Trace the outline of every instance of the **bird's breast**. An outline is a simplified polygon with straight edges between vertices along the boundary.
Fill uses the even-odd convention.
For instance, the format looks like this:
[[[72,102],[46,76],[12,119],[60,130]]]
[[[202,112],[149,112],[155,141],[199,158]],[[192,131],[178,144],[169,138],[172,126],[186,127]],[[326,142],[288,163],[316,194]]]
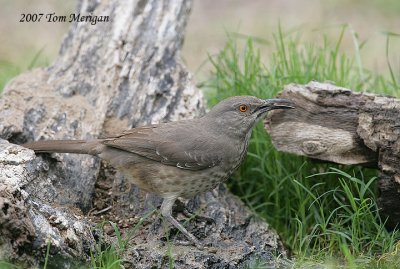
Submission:
[[[230,152],[226,157],[224,164],[224,168],[229,174],[230,175],[236,170],[237,170],[245,158],[247,153],[248,146],[251,133],[248,133],[245,137],[245,138],[230,145]]]

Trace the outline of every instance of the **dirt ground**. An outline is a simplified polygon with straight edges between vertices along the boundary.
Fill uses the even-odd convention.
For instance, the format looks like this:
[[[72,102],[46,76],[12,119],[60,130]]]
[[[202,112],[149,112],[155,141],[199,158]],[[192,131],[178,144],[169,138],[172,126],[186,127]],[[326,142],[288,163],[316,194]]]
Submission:
[[[385,71],[387,67],[385,54],[386,38],[384,32],[392,32],[400,34],[400,0],[383,0],[379,1],[371,0],[304,0],[300,1],[294,0],[194,0],[192,13],[188,24],[182,56],[189,69],[194,73],[197,80],[205,79],[210,67],[201,65],[207,61],[208,54],[212,55],[218,52],[224,45],[227,39],[227,33],[236,33],[271,40],[273,34],[277,29],[279,21],[285,30],[301,29],[304,37],[311,42],[321,42],[321,32],[326,33],[335,42],[340,32],[340,24],[349,23],[349,28],[358,33],[361,42],[367,41],[362,51],[362,59],[365,67],[379,71]],[[7,0],[0,0],[0,60],[10,62],[25,68],[31,63],[35,55],[40,52],[40,64],[50,64],[57,54],[60,43],[70,24],[66,23],[50,23],[46,22],[34,23],[20,22],[23,13],[53,13],[61,15],[69,14],[74,11],[75,1],[38,0],[34,1],[24,0],[17,1]],[[395,67],[400,67],[400,54],[397,49],[400,44],[400,37],[393,37],[390,44],[391,48],[389,57]],[[350,29],[344,37],[344,49],[351,53],[355,50]],[[269,48],[264,48],[266,56]]]

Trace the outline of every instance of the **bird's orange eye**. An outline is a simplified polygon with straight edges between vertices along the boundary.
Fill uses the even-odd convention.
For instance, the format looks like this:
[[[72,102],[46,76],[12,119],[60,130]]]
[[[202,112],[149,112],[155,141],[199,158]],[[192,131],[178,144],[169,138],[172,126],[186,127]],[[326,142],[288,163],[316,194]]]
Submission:
[[[239,106],[240,113],[241,112],[246,112],[248,110],[248,106],[243,104]]]

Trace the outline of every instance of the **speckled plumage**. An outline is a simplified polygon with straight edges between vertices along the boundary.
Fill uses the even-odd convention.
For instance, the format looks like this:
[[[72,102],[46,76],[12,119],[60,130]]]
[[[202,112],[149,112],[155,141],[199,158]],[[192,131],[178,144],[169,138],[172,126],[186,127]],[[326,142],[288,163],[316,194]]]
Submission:
[[[90,141],[75,140],[69,141],[41,141],[25,144],[26,147],[33,149],[37,152],[65,152],[97,155],[117,168],[135,184],[147,192],[155,193],[164,199],[161,209],[162,215],[199,247],[199,241],[171,216],[172,206],[178,197],[188,198],[212,189],[225,180],[238,168],[245,157],[252,129],[257,121],[271,109],[284,108],[293,108],[288,100],[277,99],[263,100],[250,96],[236,96],[224,100],[215,106],[211,111],[201,118],[153,125],[135,128],[109,138]]]

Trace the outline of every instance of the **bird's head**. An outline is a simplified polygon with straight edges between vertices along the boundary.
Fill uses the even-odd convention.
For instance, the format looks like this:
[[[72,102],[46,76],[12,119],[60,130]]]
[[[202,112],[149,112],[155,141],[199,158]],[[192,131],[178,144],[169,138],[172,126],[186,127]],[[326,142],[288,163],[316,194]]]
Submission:
[[[268,99],[264,100],[251,96],[234,96],[223,100],[213,107],[205,117],[212,121],[223,130],[241,135],[247,134],[261,118],[266,115],[268,111],[276,109],[289,109],[294,108],[294,104],[290,100],[284,99]]]

